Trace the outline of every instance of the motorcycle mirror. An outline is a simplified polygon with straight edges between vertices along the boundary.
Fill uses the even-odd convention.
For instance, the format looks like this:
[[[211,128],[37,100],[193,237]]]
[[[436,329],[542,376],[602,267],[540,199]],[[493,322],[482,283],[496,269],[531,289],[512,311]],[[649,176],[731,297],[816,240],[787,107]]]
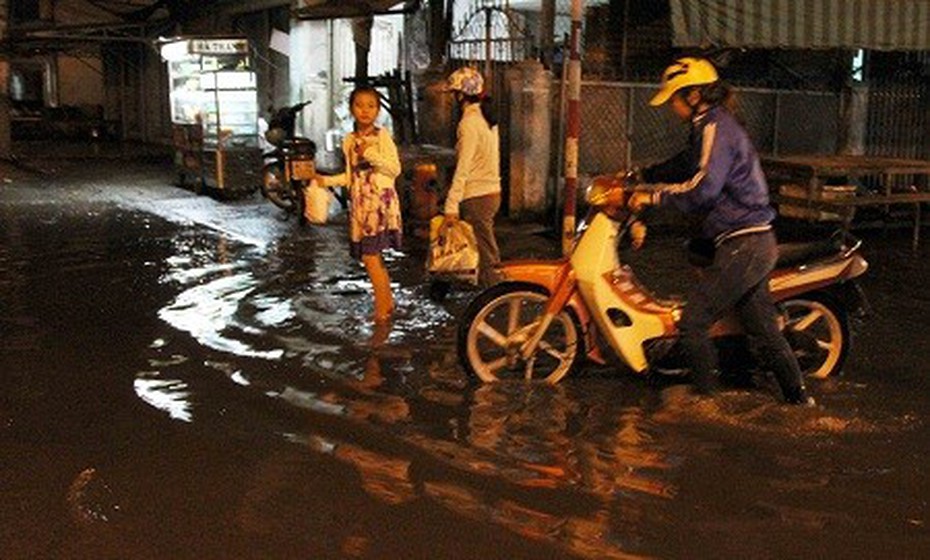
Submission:
[[[282,128],[278,127],[273,127],[268,130],[265,134],[266,140],[273,145],[278,146],[284,141],[286,136],[285,132]]]

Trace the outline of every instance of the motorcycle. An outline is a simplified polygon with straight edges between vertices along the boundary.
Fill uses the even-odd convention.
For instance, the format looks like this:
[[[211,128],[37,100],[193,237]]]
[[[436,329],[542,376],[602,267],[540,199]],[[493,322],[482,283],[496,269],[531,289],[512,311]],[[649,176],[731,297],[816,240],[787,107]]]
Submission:
[[[585,359],[604,365],[611,353],[631,371],[641,374],[686,374],[676,326],[685,303],[681,298],[661,298],[641,283],[629,266],[621,264],[618,247],[639,218],[624,206],[630,189],[624,178],[604,176],[596,178],[587,193],[589,213],[578,229],[570,256],[556,260],[531,260],[504,262],[499,269],[505,280],[479,293],[468,305],[457,332],[457,355],[466,372],[486,383],[509,379],[540,380],[554,385],[579,367]],[[807,378],[826,378],[837,374],[843,366],[850,345],[849,312],[863,309],[865,302],[855,282],[869,266],[859,252],[861,242],[844,233],[824,242],[779,244],[779,263],[769,277],[770,290],[778,307],[780,324]],[[727,316],[712,327],[712,337],[719,346],[730,347],[732,342],[746,342],[736,316]],[[741,370],[749,364],[740,361]]]
[[[264,197],[277,206],[300,217],[304,216],[304,190],[316,175],[315,161],[316,145],[311,139],[295,136],[296,116],[311,101],[306,101],[287,107],[280,108],[273,113],[265,138],[273,147],[271,151],[263,154],[264,164],[262,172],[261,191]]]

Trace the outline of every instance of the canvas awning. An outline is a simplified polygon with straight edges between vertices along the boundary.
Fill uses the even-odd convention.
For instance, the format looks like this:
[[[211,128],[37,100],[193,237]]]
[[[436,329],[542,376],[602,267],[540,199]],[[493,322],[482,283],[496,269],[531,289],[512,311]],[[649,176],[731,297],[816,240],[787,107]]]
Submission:
[[[765,48],[859,48],[879,50],[930,50],[930,0],[671,0],[673,44],[677,46],[727,46]]]
[[[348,18],[378,15],[408,13],[416,10],[419,6],[419,0],[303,0],[298,8],[294,9],[292,13],[295,18],[302,20],[318,20]]]

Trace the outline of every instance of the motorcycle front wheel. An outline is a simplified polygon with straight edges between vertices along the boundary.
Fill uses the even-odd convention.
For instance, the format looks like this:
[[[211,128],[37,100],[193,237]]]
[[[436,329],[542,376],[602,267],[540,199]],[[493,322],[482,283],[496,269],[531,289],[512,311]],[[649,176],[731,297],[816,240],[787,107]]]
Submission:
[[[839,373],[843,367],[849,347],[849,332],[847,315],[844,308],[833,298],[823,293],[813,293],[796,297],[780,302],[779,306],[784,324],[784,333],[797,358],[803,374],[808,378],[824,379]]]
[[[458,329],[457,348],[460,361],[467,373],[485,382],[512,380],[539,381],[555,384],[576,367],[585,353],[581,330],[573,313],[567,307],[555,316],[543,335],[533,355],[524,360],[520,355],[520,348],[536,330],[544,313],[548,297],[544,289],[535,285],[507,283],[494,286],[479,294],[468,306]]]
[[[295,209],[295,191],[286,179],[283,164],[279,162],[272,162],[263,167],[261,188],[263,196],[275,205],[281,208],[289,211]]]

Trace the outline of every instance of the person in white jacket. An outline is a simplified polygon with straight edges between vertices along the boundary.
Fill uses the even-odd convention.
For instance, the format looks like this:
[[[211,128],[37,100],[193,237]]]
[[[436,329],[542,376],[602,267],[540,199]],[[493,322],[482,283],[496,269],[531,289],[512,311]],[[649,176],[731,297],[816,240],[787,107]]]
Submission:
[[[494,233],[494,219],[500,207],[501,193],[499,134],[496,120],[489,110],[483,77],[475,68],[465,67],[454,71],[448,78],[446,89],[453,93],[462,110],[462,116],[457,128],[456,159],[455,170],[443,209],[446,220],[453,221],[460,218],[472,226],[477,240],[479,256],[479,283],[483,288],[497,282],[498,275],[495,269],[500,260],[499,250]]]
[[[352,257],[362,261],[371,280],[374,294],[374,322],[383,324],[390,321],[394,308],[389,276],[381,255],[384,249],[401,249],[402,227],[400,203],[394,184],[402,169],[397,148],[389,131],[374,124],[380,109],[380,96],[376,90],[367,86],[359,86],[350,95],[350,109],[355,121],[355,130],[346,137],[343,144],[346,167],[345,172],[337,175],[318,175],[321,185],[325,187],[348,186],[350,198],[350,215],[349,219],[350,251]]]

